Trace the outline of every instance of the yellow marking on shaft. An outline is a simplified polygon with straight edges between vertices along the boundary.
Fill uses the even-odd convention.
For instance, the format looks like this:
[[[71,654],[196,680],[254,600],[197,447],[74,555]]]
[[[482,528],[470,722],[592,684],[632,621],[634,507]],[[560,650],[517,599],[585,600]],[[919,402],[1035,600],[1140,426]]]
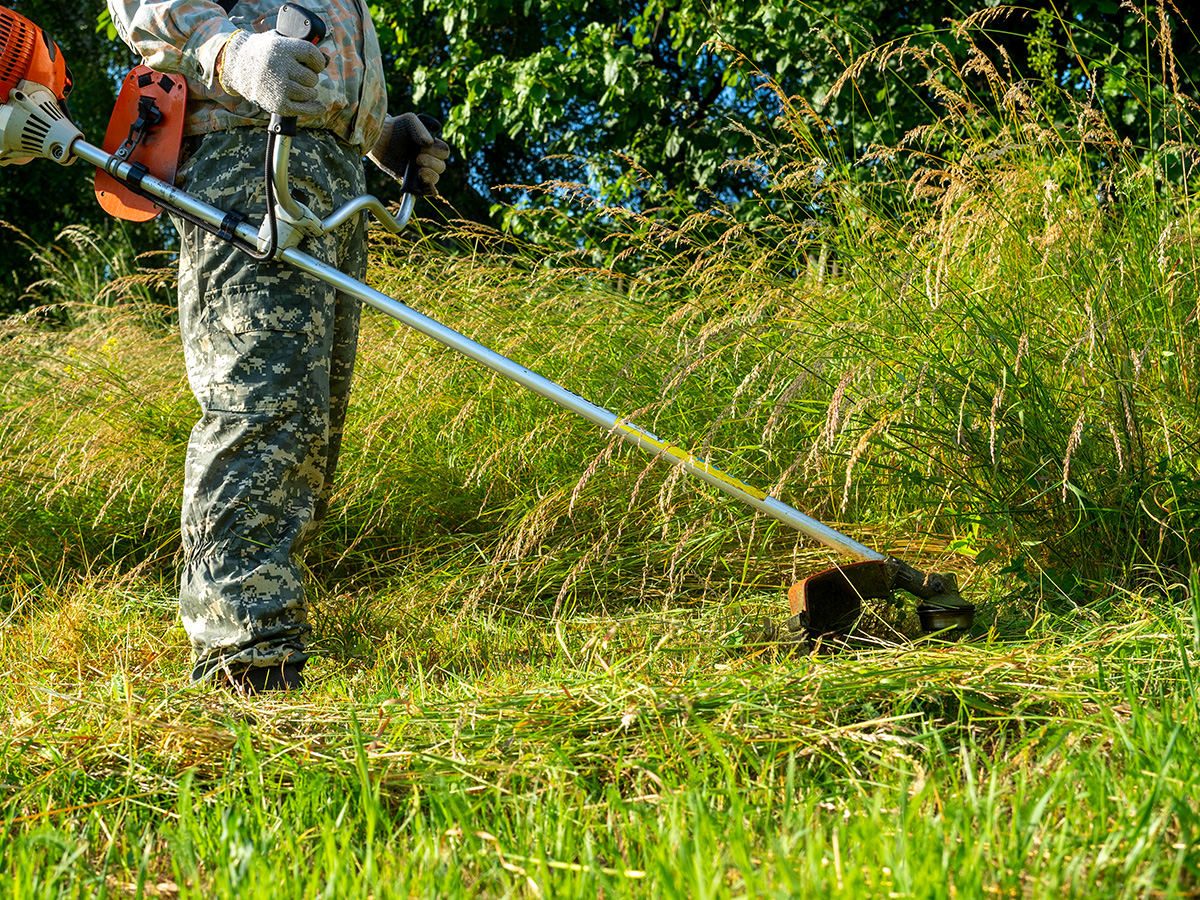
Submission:
[[[735,478],[712,466],[706,461],[698,459],[684,449],[657,439],[637,426],[628,423],[623,419],[616,419],[615,429],[657,449],[663,454],[668,455],[686,465],[690,464],[694,468],[727,485],[760,501],[771,499],[768,494]]]

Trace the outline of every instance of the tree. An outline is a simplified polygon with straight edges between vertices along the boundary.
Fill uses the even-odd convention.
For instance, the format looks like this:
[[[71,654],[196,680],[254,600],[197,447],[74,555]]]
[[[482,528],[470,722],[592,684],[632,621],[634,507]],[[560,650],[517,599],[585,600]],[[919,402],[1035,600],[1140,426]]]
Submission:
[[[668,199],[705,205],[710,194],[731,200],[752,187],[752,175],[721,168],[730,157],[753,150],[751,138],[728,127],[733,121],[767,128],[778,109],[758,87],[767,76],[799,90],[813,68],[797,37],[811,30],[811,15],[796,4],[728,2],[715,6],[700,2],[543,0],[515,3],[492,0],[384,0],[371,8],[391,62],[393,98],[409,99],[417,109],[433,107],[447,119],[447,138],[460,150],[472,173],[471,186],[482,200],[495,202],[494,185],[585,179],[601,199],[653,205]]]
[[[754,131],[771,141],[781,96],[804,96],[827,123],[831,155],[853,163],[873,144],[891,144],[946,111],[919,53],[967,55],[968,41],[949,24],[967,19],[973,9],[935,0],[848,0],[838,3],[785,0],[432,0],[380,0],[371,7],[389,62],[393,102],[440,114],[469,171],[465,184],[447,184],[446,196],[474,217],[502,197],[518,199],[521,192],[496,192],[493,186],[582,179],[600,201],[645,208],[672,202],[703,206],[744,196],[758,185],[752,170],[725,165],[755,152]],[[1190,91],[1189,74],[1200,60],[1194,33],[1170,9],[1121,7],[1113,0],[1080,0],[1065,19],[1048,0],[1005,10],[985,5],[972,21],[972,43],[1013,80],[1033,79],[1049,92],[1086,95],[1136,143],[1148,148],[1163,144],[1163,118],[1151,108],[1163,102],[1138,86],[1129,61],[1142,57],[1161,94],[1175,81]],[[1153,41],[1153,28],[1174,22],[1174,65]],[[950,87],[987,92],[983,77],[975,74]],[[850,82],[838,82],[846,70],[869,59]]]
[[[748,216],[751,204],[739,207],[787,157],[763,155],[760,168],[728,165],[786,140],[777,130],[784,97],[802,98],[821,119],[811,153],[853,169],[874,144],[894,145],[913,129],[945,113],[945,98],[928,80],[941,80],[953,90],[987,92],[985,78],[922,65],[919,53],[966,58],[969,41],[949,23],[972,18],[971,42],[1012,80],[1035,85],[1050,112],[1071,128],[1069,98],[1085,97],[1141,155],[1170,149],[1177,93],[1195,95],[1189,74],[1200,69],[1196,35],[1171,6],[1138,8],[1111,0],[1078,0],[1065,18],[1050,0],[1030,0],[1022,8],[964,7],[938,0],[819,0],[381,0],[370,7],[384,50],[393,113],[413,108],[442,118],[457,156],[440,184],[450,215],[499,224],[506,205],[535,201],[569,212],[556,218],[562,236],[586,243],[590,219],[566,190],[533,196],[527,189],[497,190],[497,186],[581,182],[594,201],[648,211],[662,204],[701,208],[720,204]],[[95,25],[105,5],[99,0],[57,5],[43,0],[13,0],[13,7],[48,29],[62,47],[76,77],[70,109],[89,140],[100,142],[120,79],[134,61],[128,49]],[[111,228],[91,196],[90,171],[38,162],[36,197],[12,168],[0,174],[0,219],[22,229],[35,244],[46,245],[69,223]],[[10,309],[39,270],[19,239],[0,245],[0,309]],[[369,186],[385,200],[398,197],[398,187],[368,165]],[[165,240],[161,229],[133,228],[134,240],[147,249]],[[1155,36],[1172,30],[1172,52]]]

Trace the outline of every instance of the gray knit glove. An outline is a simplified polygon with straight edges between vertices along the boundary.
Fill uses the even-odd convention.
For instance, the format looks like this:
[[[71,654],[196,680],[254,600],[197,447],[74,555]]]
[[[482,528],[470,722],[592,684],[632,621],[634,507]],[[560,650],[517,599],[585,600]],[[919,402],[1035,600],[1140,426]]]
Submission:
[[[229,93],[253,102],[269,113],[290,117],[319,115],[324,109],[317,99],[316,87],[319,75],[327,65],[326,56],[312,44],[302,40],[284,37],[272,30],[253,34],[242,31],[235,33],[222,49],[217,68],[220,84]]]
[[[437,196],[436,185],[445,168],[450,149],[447,144],[433,135],[440,130],[440,123],[428,116],[409,113],[399,116],[386,118],[382,131],[374,147],[367,155],[385,172],[398,181],[403,181],[402,189],[406,192],[426,196]],[[414,170],[408,171],[411,164]]]

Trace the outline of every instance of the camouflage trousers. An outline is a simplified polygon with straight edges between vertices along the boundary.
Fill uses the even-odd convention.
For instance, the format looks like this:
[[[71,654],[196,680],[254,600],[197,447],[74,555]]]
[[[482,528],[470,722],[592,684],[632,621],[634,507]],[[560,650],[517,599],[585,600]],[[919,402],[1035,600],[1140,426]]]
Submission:
[[[310,629],[298,551],[313,535],[327,510],[343,432],[358,333],[360,303],[316,279],[277,262],[260,263],[192,224],[175,220],[181,239],[179,270],[179,315],[188,379],[203,413],[189,436],[181,517],[183,557],[179,610],[193,650],[193,680],[203,680],[221,669],[304,661]],[[259,129],[236,129],[207,135],[180,169],[178,186],[220,209],[241,211],[256,223],[264,216],[266,132]],[[293,141],[290,163],[292,192],[321,217],[365,189],[361,155],[324,132],[301,132]],[[331,234],[303,240],[300,249],[356,279],[364,278],[366,265],[365,224],[358,215]]]

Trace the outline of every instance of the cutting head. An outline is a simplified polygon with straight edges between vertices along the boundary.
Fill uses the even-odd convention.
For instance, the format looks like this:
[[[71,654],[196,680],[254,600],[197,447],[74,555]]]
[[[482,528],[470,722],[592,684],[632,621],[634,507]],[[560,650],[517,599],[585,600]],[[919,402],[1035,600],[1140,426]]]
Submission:
[[[65,101],[72,87],[72,78],[59,47],[48,35],[26,17],[0,6],[0,104],[0,164],[23,163],[35,158],[48,158],[64,164],[71,162],[70,145],[81,134],[70,120]]]
[[[789,626],[794,632],[804,629],[811,640],[850,634],[860,618],[865,601],[874,599],[892,601],[894,588],[901,588],[922,600],[916,611],[925,634],[944,632],[952,636],[965,634],[973,622],[975,607],[960,596],[955,576],[951,573],[925,573],[889,556],[885,559],[859,562],[840,566],[821,572],[793,585],[789,591],[789,602],[792,614]]]

